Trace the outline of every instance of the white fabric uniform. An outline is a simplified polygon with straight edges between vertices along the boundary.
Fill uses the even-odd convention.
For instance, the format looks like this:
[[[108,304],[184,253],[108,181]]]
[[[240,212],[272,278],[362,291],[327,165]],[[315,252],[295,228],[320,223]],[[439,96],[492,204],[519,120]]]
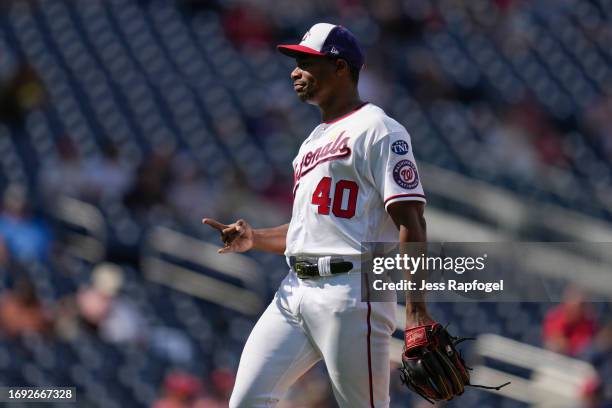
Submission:
[[[366,104],[333,122],[319,124],[303,143],[294,162],[294,200],[292,217],[287,235],[286,256],[339,257],[353,262],[354,268],[350,273],[300,280],[292,269],[285,278],[271,303],[254,328],[243,351],[230,407],[274,407],[296,380],[320,359],[324,359],[338,405],[344,408],[380,408],[389,406],[390,337],[395,329],[395,302],[361,302],[361,275],[359,269],[362,242],[397,242],[398,231],[386,210],[389,204],[398,201],[413,200],[426,202],[415,162],[409,136],[406,129],[373,104]]]

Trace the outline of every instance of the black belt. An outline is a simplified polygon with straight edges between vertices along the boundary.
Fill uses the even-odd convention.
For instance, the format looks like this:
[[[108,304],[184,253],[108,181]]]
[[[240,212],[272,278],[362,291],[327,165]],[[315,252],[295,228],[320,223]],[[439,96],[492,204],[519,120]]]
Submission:
[[[290,265],[301,279],[305,279],[322,276],[318,265],[319,258],[315,257],[298,257],[292,256],[289,257]],[[334,274],[339,274],[349,272],[353,267],[353,262],[345,261],[341,258],[331,258],[329,268],[329,273]]]

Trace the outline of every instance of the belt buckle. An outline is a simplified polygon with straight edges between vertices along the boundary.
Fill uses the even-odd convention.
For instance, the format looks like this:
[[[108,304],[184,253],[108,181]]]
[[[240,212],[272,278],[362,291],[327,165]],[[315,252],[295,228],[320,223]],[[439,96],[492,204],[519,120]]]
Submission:
[[[295,263],[294,269],[298,277],[302,279],[307,279],[313,277],[313,276],[308,274],[307,270],[310,265],[306,262],[302,261],[299,261]]]

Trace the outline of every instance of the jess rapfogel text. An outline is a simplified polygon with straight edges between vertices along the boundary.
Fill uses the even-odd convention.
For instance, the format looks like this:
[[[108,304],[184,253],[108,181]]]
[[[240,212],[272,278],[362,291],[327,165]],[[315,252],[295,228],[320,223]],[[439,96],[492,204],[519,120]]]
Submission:
[[[443,291],[447,290],[451,291],[468,292],[483,292],[487,293],[496,292],[500,292],[504,290],[504,279],[493,282],[483,282],[476,280],[469,282],[462,282],[454,280],[448,280],[448,282],[428,282],[423,280],[419,283],[406,280],[402,280],[398,282],[385,282],[381,280],[375,280],[372,286],[374,290],[379,291],[430,291]]]

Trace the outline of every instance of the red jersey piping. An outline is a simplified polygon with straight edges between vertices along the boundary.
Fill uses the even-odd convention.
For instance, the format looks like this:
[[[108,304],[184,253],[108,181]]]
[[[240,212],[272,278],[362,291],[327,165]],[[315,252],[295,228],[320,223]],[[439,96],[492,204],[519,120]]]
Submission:
[[[363,103],[351,111],[333,120],[326,122],[322,122],[325,124],[332,124],[337,122],[351,115],[359,110],[366,105],[370,103],[368,102],[363,102]]]

